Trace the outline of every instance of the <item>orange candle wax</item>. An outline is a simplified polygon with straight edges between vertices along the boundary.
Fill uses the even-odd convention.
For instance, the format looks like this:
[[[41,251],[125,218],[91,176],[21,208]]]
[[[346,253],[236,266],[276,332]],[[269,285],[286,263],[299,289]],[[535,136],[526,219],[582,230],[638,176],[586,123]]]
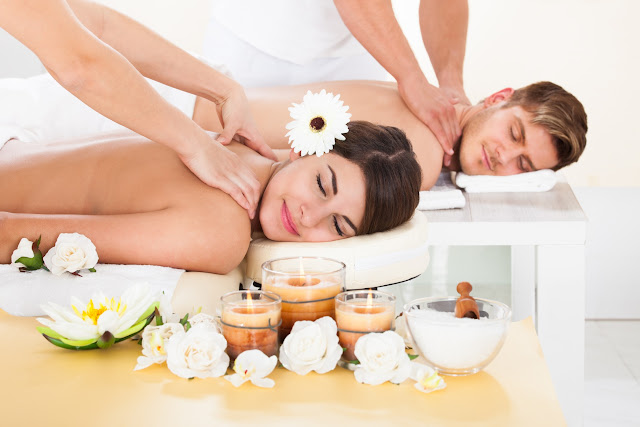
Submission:
[[[280,321],[280,306],[264,307],[253,305],[252,306],[250,301],[244,306],[234,306],[224,307],[221,318],[222,322],[222,331],[223,335],[227,341],[227,352],[231,359],[235,359],[238,355],[244,351],[252,349],[256,349],[260,350],[268,356],[276,355],[278,348],[278,325]]]
[[[340,345],[347,350],[342,354],[345,360],[351,361],[356,359],[354,353],[356,341],[363,335],[370,332],[383,332],[392,329],[395,316],[395,308],[393,304],[385,304],[363,300],[351,300],[346,304],[339,305],[336,309],[336,320]]]
[[[280,333],[282,341],[289,334],[295,322],[301,320],[313,321],[325,316],[335,317],[335,304],[333,298],[343,290],[343,285],[341,281],[327,279],[321,280],[312,276],[312,273],[307,275],[282,278],[263,284],[263,290],[272,292],[282,297],[282,322]]]

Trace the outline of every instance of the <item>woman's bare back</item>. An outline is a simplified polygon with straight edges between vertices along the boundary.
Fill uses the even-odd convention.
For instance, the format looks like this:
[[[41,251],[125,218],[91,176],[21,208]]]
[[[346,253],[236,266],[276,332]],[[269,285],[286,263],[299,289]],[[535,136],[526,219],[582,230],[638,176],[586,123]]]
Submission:
[[[59,232],[78,232],[87,235],[97,246],[101,262],[118,263],[150,263],[211,272],[224,273],[238,264],[244,255],[250,238],[250,223],[247,213],[222,191],[207,186],[190,172],[170,149],[137,136],[129,134],[63,144],[58,143],[46,146],[28,145],[18,141],[9,142],[0,152],[0,212],[6,213],[0,218],[0,262],[7,263],[20,238],[25,236],[34,241],[42,233],[42,247],[46,250],[54,244]],[[230,148],[253,168],[262,184],[266,184],[272,162],[238,144]],[[188,259],[184,256],[199,251],[203,254]]]

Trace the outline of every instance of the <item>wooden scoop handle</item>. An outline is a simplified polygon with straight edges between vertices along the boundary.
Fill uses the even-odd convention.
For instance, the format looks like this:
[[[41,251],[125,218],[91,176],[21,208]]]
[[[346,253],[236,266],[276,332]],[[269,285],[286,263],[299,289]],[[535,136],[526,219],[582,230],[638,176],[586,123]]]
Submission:
[[[457,286],[457,291],[460,295],[456,302],[455,313],[456,318],[472,318],[479,319],[480,317],[478,307],[476,302],[474,298],[469,295],[472,289],[471,283],[466,282],[460,282]]]

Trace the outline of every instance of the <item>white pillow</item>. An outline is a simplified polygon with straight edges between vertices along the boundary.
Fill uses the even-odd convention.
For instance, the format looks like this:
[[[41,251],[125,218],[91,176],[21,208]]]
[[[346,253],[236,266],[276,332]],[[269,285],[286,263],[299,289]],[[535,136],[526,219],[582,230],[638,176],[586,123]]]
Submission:
[[[358,289],[376,287],[402,282],[418,276],[426,270],[429,260],[427,241],[428,226],[426,216],[417,210],[411,220],[404,224],[389,231],[353,237],[338,241],[318,243],[276,242],[261,237],[252,241],[245,259],[247,263],[246,277],[258,283],[262,283],[262,264],[268,260],[285,257],[312,256],[326,257],[341,261],[346,264],[346,289]]]

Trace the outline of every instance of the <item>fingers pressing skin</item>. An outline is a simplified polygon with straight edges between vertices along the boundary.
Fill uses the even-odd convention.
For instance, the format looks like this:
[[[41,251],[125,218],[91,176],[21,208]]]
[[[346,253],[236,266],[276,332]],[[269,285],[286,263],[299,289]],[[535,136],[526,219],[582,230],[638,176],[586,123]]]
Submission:
[[[446,92],[436,87],[429,84],[424,80],[420,81],[408,82],[410,83],[399,82],[398,87],[400,94],[407,105],[410,109],[421,121],[427,125],[434,134],[442,147],[444,152],[444,161],[445,167],[449,165],[454,152],[453,147],[461,133],[455,109],[453,105],[455,103]]]
[[[250,218],[254,218],[260,195],[260,184],[254,173],[238,156],[216,141],[212,140],[188,158],[181,157],[181,159],[190,170],[201,180],[208,185],[219,189],[230,195],[239,205],[248,211]]]
[[[216,140],[222,144],[227,144],[235,138],[263,156],[275,161],[277,160],[274,152],[267,144],[259,131],[251,114],[250,113],[248,101],[243,89],[238,85],[226,98],[217,105],[217,112],[221,123],[223,127],[223,131]]]

